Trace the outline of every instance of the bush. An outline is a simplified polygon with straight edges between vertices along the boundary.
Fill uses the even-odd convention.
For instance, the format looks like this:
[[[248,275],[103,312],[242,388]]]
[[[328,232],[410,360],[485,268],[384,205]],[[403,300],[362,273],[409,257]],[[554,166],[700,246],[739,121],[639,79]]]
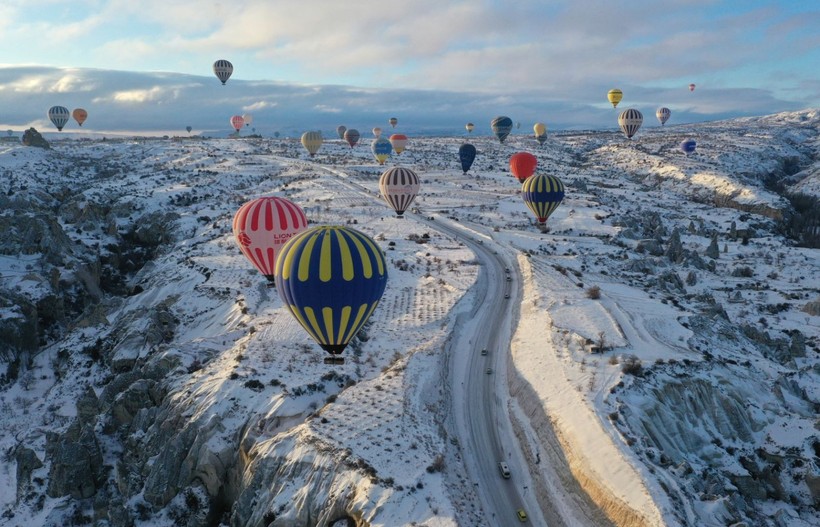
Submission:
[[[637,356],[633,355],[629,355],[623,358],[621,367],[621,371],[625,374],[640,376],[642,373],[642,365],[640,360]]]
[[[596,285],[595,285],[588,287],[586,290],[586,296],[591,299],[599,299],[600,297],[600,287]]]

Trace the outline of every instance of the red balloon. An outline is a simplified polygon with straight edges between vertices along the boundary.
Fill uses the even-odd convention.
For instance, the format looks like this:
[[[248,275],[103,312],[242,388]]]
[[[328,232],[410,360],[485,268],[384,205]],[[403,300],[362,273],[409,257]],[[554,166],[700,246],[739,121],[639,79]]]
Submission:
[[[239,115],[235,115],[230,118],[230,123],[233,128],[238,132],[243,127],[244,123],[244,118]]]
[[[519,152],[512,155],[509,160],[510,170],[519,182],[523,182],[534,173],[537,165],[537,158],[532,154],[528,152]]]
[[[278,197],[261,197],[248,202],[241,206],[236,213],[233,220],[233,233],[241,251],[248,259],[270,282],[274,284],[274,272],[276,258],[287,241],[307,228],[307,220],[302,208],[289,200]]]

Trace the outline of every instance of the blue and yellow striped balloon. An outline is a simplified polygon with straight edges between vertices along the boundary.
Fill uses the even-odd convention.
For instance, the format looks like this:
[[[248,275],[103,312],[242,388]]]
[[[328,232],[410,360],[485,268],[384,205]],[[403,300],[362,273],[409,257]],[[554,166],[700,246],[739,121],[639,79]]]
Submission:
[[[319,226],[307,230],[291,239],[282,249],[276,261],[275,283],[280,296],[297,320],[314,340],[326,351],[333,355],[339,355],[372,314],[384,292],[387,280],[387,268],[383,252],[370,237],[354,229],[341,226]]]
[[[564,186],[560,179],[553,176],[541,174],[534,174],[525,180],[522,185],[522,196],[525,203],[535,215],[539,224],[544,226],[548,218],[555,210],[564,198]]]

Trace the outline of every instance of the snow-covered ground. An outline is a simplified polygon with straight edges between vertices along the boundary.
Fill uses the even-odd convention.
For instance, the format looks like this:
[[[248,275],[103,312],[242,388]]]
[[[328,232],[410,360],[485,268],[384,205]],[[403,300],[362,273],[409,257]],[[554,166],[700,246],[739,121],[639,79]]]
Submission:
[[[378,195],[379,167],[364,144],[352,149],[339,139],[328,140],[310,160],[298,141],[270,139],[127,139],[55,142],[50,152],[0,142],[4,236],[0,248],[0,331],[8,341],[0,356],[10,366],[0,386],[0,450],[0,525],[58,525],[105,520],[111,525],[316,525],[350,516],[362,525],[508,525],[516,511],[492,511],[476,489],[529,482],[522,498],[571,525],[595,512],[616,525],[817,525],[819,494],[817,421],[820,330],[820,262],[818,249],[797,246],[802,233],[782,184],[817,197],[819,111],[662,128],[647,124],[632,142],[609,130],[553,134],[541,148],[530,136],[512,135],[503,146],[490,137],[411,138],[407,150],[386,163],[412,167],[423,180],[415,211],[398,220]],[[375,238],[389,259],[389,282],[384,297],[360,338],[345,351],[346,364],[332,367],[236,247],[230,229],[233,212],[249,198],[276,193],[301,205],[313,224],[349,224]],[[457,440],[468,432],[454,428],[451,359],[474,352],[462,327],[479,298],[487,283],[482,261],[470,247],[479,242],[513,264],[520,304],[508,314],[514,329],[506,372],[495,379],[519,443],[512,466],[530,475],[473,481],[477,463]],[[561,177],[568,191],[544,235],[535,227],[506,161],[520,149],[536,154],[540,170]],[[456,152],[465,139],[476,145],[479,153],[469,174],[462,175]],[[99,467],[88,482],[65,460],[73,455]],[[686,157],[676,146],[688,136],[698,139],[697,151]]]

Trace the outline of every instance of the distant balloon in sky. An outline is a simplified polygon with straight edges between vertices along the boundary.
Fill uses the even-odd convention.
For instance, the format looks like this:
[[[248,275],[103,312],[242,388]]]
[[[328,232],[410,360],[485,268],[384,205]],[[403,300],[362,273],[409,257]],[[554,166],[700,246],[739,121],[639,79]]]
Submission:
[[[690,92],[694,91],[696,86],[694,83],[690,83],[689,86],[689,88]]]
[[[360,133],[355,129],[347,129],[344,133],[343,139],[349,144],[352,149],[358,142],[360,138]]]
[[[190,126],[186,126],[186,130],[189,134],[192,131],[192,127]]]
[[[384,165],[384,162],[390,157],[393,148],[392,145],[388,139],[382,137],[378,137],[372,141],[371,146],[372,153],[380,165]]]
[[[372,130],[372,132],[375,138],[380,138],[382,133],[382,129],[379,127],[374,127]]]
[[[687,139],[680,143],[680,148],[684,153],[688,155],[694,152],[696,148],[696,141],[692,139]]]
[[[612,107],[617,107],[618,103],[623,99],[623,92],[619,89],[611,89],[607,94],[608,101],[614,106]]]
[[[333,356],[324,362],[343,363],[339,355],[371,316],[384,292],[388,277],[386,260],[381,250],[372,238],[357,230],[342,226],[318,226],[307,230],[293,238],[284,246],[276,262],[275,282],[280,298],[307,333],[326,351]]]
[[[340,139],[344,139],[344,135],[347,129],[345,125],[339,125],[336,130],[338,135]]]
[[[399,120],[395,117],[391,117],[388,122],[394,129],[397,124]]]
[[[509,160],[509,164],[510,170],[519,182],[523,182],[533,174],[537,166],[537,158],[532,154],[528,152],[519,152],[512,155]]]
[[[13,134],[14,133],[13,130],[9,129],[8,131],[7,129],[7,133],[10,138]]]
[[[493,132],[498,139],[500,143],[503,143],[512,130],[513,122],[508,116],[498,116],[491,121],[491,128]]]
[[[474,124],[472,122],[468,122],[467,124],[466,122],[465,129],[466,129],[468,133],[470,133],[472,132],[474,128]]]
[[[227,60],[221,59],[214,62],[213,67],[214,73],[224,86],[227,81],[233,73],[233,65]]]
[[[544,227],[548,218],[555,210],[559,206],[565,195],[563,183],[557,177],[541,174],[535,174],[524,181],[522,185],[522,197],[526,205],[534,214],[540,227]]]
[[[280,136],[280,132],[275,130],[274,135],[275,138],[279,138]]]
[[[316,153],[319,149],[323,142],[321,132],[317,131],[310,131],[304,133],[301,137],[301,142],[312,158]]]
[[[57,127],[58,131],[61,131],[67,122],[70,116],[69,110],[65,107],[61,106],[53,106],[48,110],[47,114],[52,123]]]
[[[235,115],[230,118],[230,122],[231,126],[236,130],[237,134],[243,126],[244,124],[244,120],[242,116],[240,115]]]
[[[253,123],[253,118],[252,114],[248,113],[246,113],[242,115],[243,120],[246,127]]]
[[[77,108],[72,111],[72,116],[80,127],[87,120],[88,114],[86,110],[82,108]]]
[[[242,253],[260,272],[273,285],[274,279],[276,257],[290,238],[307,229],[308,223],[303,209],[291,201],[280,197],[273,196],[254,199],[242,205],[235,214],[233,221],[233,234]]]
[[[473,163],[476,156],[476,149],[474,145],[467,143],[460,145],[458,153],[462,168],[465,176]]]
[[[624,134],[627,138],[631,139],[641,126],[643,119],[642,113],[635,109],[629,109],[622,111],[618,118],[618,124]]]
[[[671,109],[664,107],[659,107],[656,112],[656,116],[659,121],[663,126],[668,119],[670,118],[671,114]]]
[[[534,124],[533,128],[535,137],[539,144],[543,145],[547,138],[547,126],[543,123],[539,122]]]
[[[396,154],[400,154],[405,150],[408,139],[406,135],[402,134],[393,134],[388,138]]]
[[[393,167],[384,172],[380,178],[379,186],[381,195],[396,212],[397,216],[402,216],[417,195],[420,187],[420,181],[416,173],[412,169],[401,167]]]

